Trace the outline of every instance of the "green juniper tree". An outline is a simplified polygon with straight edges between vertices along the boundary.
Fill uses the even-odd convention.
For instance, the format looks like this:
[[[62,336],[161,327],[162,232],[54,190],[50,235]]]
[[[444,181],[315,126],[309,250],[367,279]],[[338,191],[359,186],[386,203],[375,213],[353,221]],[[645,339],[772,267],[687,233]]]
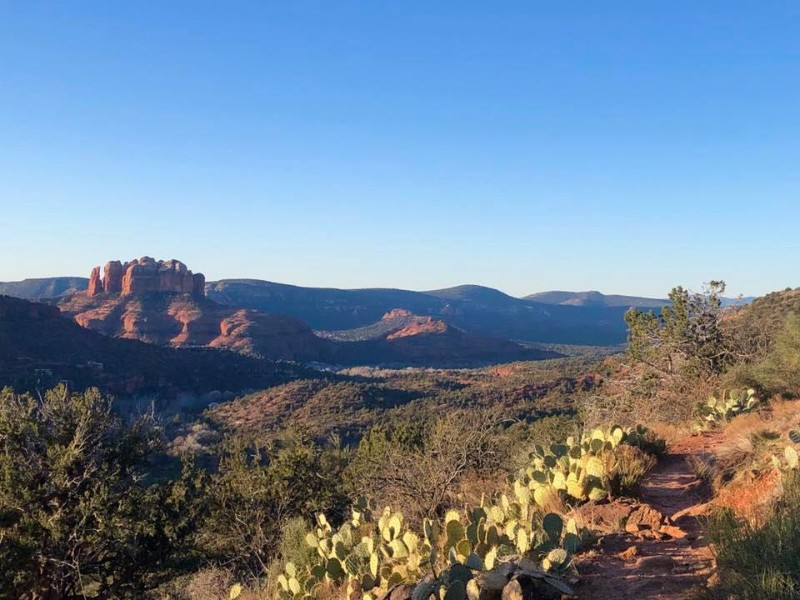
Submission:
[[[685,376],[707,380],[718,375],[730,364],[732,353],[729,341],[722,325],[723,312],[721,299],[726,284],[721,281],[711,281],[703,293],[692,293],[680,286],[673,288],[669,295],[670,304],[663,307],[659,316],[652,311],[643,311],[633,308],[626,313],[625,320],[629,328],[629,356],[653,369],[663,377]]]
[[[94,389],[81,393],[69,393],[64,386],[48,391],[41,399],[28,394],[18,395],[8,388],[0,392],[0,589],[7,598],[71,599],[89,596],[120,597],[138,587],[142,564],[142,549],[155,533],[148,517],[148,493],[144,480],[142,468],[158,443],[158,434],[149,415],[128,426],[111,411],[111,401]]]

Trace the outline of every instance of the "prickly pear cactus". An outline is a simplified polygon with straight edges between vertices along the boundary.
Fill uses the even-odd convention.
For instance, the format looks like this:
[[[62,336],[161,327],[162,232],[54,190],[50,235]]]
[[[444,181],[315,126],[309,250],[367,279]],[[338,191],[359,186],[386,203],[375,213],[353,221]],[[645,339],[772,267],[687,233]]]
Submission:
[[[607,497],[617,476],[617,466],[616,451],[621,445],[629,442],[639,446],[647,436],[648,430],[642,427],[626,430],[617,425],[607,429],[596,429],[585,434],[580,440],[570,437],[565,444],[554,444],[546,448],[536,444],[531,455],[531,464],[520,471],[514,485],[515,495],[520,502],[525,502],[529,496],[544,510],[562,503],[570,504],[601,500]]]
[[[328,584],[344,587],[348,597],[356,596],[371,600],[394,585],[406,581],[415,581],[423,576],[423,564],[431,558],[431,545],[408,528],[401,513],[384,508],[376,520],[374,516],[375,506],[363,498],[353,505],[352,518],[334,531],[323,514],[318,516],[316,528],[305,536],[306,544],[317,552],[317,561],[301,571],[290,562],[285,565],[284,572],[277,577],[278,598],[289,600],[314,598],[323,585]]]
[[[759,402],[753,389],[737,390],[724,391],[719,398],[712,396],[703,404],[698,406],[698,418],[694,425],[695,431],[704,431],[728,422],[736,416],[751,411],[756,408]]]
[[[333,586],[343,589],[347,598],[377,599],[399,584],[417,585],[411,597],[415,600],[459,600],[479,597],[484,590],[502,591],[523,581],[565,593],[572,593],[558,577],[571,569],[572,561],[585,536],[572,519],[566,519],[551,508],[606,498],[617,469],[617,449],[623,444],[645,438],[648,432],[643,428],[630,429],[614,426],[586,432],[580,439],[568,438],[565,443],[534,447],[528,466],[520,470],[511,483],[512,493],[498,495],[476,507],[448,511],[442,521],[425,519],[420,532],[412,531],[401,513],[386,507],[379,511],[373,503],[362,498],[353,505],[351,519],[334,530],[323,514],[318,516],[314,529],[305,535],[305,542],[317,554],[313,564],[300,568],[289,562],[277,579],[278,597],[282,600],[302,600],[315,598],[324,587]]]

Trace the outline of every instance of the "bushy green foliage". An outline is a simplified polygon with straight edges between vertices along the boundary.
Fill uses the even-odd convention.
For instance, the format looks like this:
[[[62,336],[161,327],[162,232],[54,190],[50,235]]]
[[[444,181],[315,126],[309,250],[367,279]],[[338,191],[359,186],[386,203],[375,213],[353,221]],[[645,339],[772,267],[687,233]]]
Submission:
[[[692,293],[679,286],[673,289],[669,295],[670,304],[663,307],[659,316],[651,311],[644,312],[634,308],[626,313],[625,318],[629,328],[629,355],[647,365],[665,377],[679,375],[701,378],[706,378],[720,374],[732,360],[731,344],[722,324],[721,297],[725,289],[724,281],[711,281],[704,293]]]
[[[240,438],[231,438],[223,447],[217,472],[211,476],[206,499],[206,510],[198,536],[198,547],[207,558],[225,562],[256,579],[265,571],[281,539],[282,529],[286,522],[296,517],[309,517],[319,510],[328,510],[339,516],[348,504],[342,478],[348,457],[337,448],[326,450],[295,434],[268,443],[248,443]]]
[[[514,448],[505,432],[499,410],[450,410],[442,416],[426,423],[420,422],[401,425],[390,429],[380,427],[372,430],[361,440],[348,471],[348,477],[353,495],[374,497],[382,505],[402,505],[407,518],[418,524],[422,518],[432,518],[441,514],[454,500],[453,496],[464,477],[471,473],[502,473]]]
[[[755,525],[745,520],[738,519],[730,510],[724,510],[713,515],[706,524],[706,531],[715,553],[720,576],[720,583],[711,593],[714,597],[725,598],[734,597],[743,600],[793,600],[800,597],[800,475],[788,472],[784,485],[784,497],[774,508],[772,515],[762,525]]]
[[[520,443],[531,442],[546,446],[563,441],[567,437],[580,435],[581,423],[576,416],[569,414],[558,414],[537,419],[529,423],[522,423],[519,428],[523,431],[517,436],[517,424],[512,425],[510,433],[519,439]]]
[[[175,479],[150,481],[154,457],[162,449],[160,428],[149,413],[129,423],[112,410],[112,401],[95,390],[72,394],[60,386],[40,398],[6,389],[0,392],[0,597],[88,597],[141,598],[170,579],[210,562],[227,564],[239,572],[260,575],[276,551],[290,554],[289,526],[281,539],[282,526],[294,517],[303,517],[301,528],[314,513],[323,510],[342,515],[347,504],[342,474],[349,458],[334,442],[326,449],[300,436],[290,435],[260,445],[232,439],[225,445],[218,468],[209,474],[188,457]]]
[[[143,468],[158,443],[158,433],[147,416],[128,426],[112,413],[110,400],[93,389],[81,394],[70,393],[62,386],[45,393],[43,398],[16,394],[8,388],[0,392],[0,572],[0,586],[11,598],[26,593],[33,597],[75,598],[90,589],[96,593],[122,597],[140,589],[148,561],[158,557],[166,534],[151,512],[159,495],[148,489],[143,479]]]
[[[262,435],[289,427],[297,429],[316,439],[324,439],[335,433],[347,444],[356,444],[372,427],[381,426],[392,431],[403,424],[434,422],[444,411],[502,409],[504,418],[530,423],[551,415],[574,414],[577,399],[596,394],[604,379],[594,371],[600,368],[593,360],[577,357],[564,360],[509,364],[491,368],[464,370],[407,369],[397,370],[360,368],[317,379],[304,379],[277,386],[222,404],[208,412],[209,421],[231,432]]]
[[[791,398],[800,396],[800,313],[791,313],[786,317],[782,326],[769,339],[768,350],[754,361],[742,363],[731,375],[731,379],[735,382],[754,387],[769,395],[779,394]]]

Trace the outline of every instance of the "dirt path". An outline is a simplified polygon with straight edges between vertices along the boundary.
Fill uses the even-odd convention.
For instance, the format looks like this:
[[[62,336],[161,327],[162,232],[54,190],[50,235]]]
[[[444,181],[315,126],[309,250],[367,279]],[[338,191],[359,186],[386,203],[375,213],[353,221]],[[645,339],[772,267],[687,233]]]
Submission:
[[[686,438],[670,446],[668,452],[642,483],[640,503],[634,503],[640,512],[648,513],[648,506],[664,515],[666,524],[657,531],[646,528],[634,533],[635,527],[629,527],[630,531],[609,533],[599,540],[599,548],[586,554],[578,565],[582,580],[578,588],[579,598],[590,600],[628,600],[661,599],[674,600],[691,598],[699,588],[704,586],[714,571],[713,558],[695,515],[702,512],[705,500],[701,484],[686,458],[710,452],[720,439],[717,435],[705,435]]]

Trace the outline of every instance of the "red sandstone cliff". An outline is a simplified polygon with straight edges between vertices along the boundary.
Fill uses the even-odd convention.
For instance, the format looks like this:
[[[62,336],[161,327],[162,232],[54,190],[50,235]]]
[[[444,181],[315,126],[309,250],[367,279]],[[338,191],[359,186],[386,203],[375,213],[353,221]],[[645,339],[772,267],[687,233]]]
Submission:
[[[194,274],[183,262],[176,260],[157,260],[147,256],[128,262],[110,261],[104,266],[102,280],[99,266],[92,270],[87,291],[87,296],[95,296],[102,293],[127,295],[151,292],[160,292],[190,294],[197,296],[205,296],[205,277],[200,273]]]
[[[61,299],[59,307],[64,315],[72,317],[79,325],[109,336],[138,340],[176,347],[192,347],[203,346],[226,349],[270,359],[299,360],[319,360],[325,358],[330,342],[317,337],[305,323],[291,317],[265,314],[257,311],[221,305],[202,297],[164,293],[137,294],[132,293],[87,295],[81,292]]]

